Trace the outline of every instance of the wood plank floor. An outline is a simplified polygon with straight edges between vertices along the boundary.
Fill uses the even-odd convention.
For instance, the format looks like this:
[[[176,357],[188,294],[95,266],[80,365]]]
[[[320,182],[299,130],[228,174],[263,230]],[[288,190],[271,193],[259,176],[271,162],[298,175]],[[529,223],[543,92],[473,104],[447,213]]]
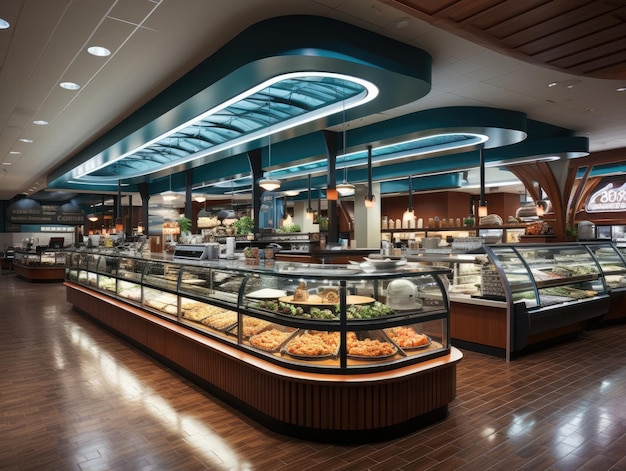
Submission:
[[[2,301],[0,328],[0,470],[296,470],[300,471],[423,470],[559,470],[626,470],[626,325],[592,330],[573,341],[523,357],[507,365],[504,360],[466,351],[458,371],[458,397],[452,402],[448,419],[402,438],[357,446],[336,446],[292,439],[267,430],[71,309],[65,299],[65,288],[59,283],[28,283],[5,271],[0,278]]]

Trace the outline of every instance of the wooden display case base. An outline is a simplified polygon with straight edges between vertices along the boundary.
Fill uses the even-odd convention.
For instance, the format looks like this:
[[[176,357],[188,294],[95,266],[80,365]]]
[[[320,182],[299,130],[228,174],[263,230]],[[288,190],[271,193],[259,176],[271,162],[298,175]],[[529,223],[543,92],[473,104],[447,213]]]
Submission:
[[[302,372],[278,365],[154,315],[138,308],[67,281],[67,300],[77,309],[194,381],[213,394],[274,431],[303,439],[335,443],[357,443],[388,440],[447,417],[449,404],[456,396],[456,365],[462,358],[461,352],[453,347],[447,355],[416,364],[380,372],[347,374]]]
[[[63,281],[65,278],[65,267],[63,266],[58,267],[52,266],[49,267],[45,266],[31,266],[23,265],[13,262],[12,271],[22,278],[32,282],[43,281]]]

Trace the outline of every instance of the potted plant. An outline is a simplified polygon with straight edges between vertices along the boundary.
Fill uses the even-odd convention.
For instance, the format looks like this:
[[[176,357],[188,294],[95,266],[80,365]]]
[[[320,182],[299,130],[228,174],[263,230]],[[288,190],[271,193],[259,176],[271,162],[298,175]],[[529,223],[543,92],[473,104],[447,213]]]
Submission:
[[[247,235],[254,232],[254,219],[249,216],[243,216],[233,223],[233,225],[237,230],[237,234]]]

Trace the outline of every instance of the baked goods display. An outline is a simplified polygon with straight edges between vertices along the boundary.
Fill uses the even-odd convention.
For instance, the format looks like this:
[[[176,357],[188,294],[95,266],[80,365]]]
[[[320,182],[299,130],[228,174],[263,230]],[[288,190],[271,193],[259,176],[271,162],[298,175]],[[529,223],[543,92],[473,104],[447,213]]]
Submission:
[[[339,332],[311,331],[307,331],[295,337],[287,344],[286,351],[290,355],[299,357],[312,358],[327,357],[336,355],[339,347]]]
[[[277,351],[284,342],[291,336],[293,332],[280,330],[273,327],[272,329],[266,330],[252,336],[248,340],[251,345],[257,348],[268,351]]]
[[[387,335],[395,344],[404,349],[426,348],[431,342],[430,338],[426,335],[418,332],[412,327],[404,326],[400,326],[384,330]]]
[[[355,332],[347,332],[347,352],[349,356],[366,357],[386,357],[394,355],[399,350],[391,342],[367,337],[359,338]]]
[[[322,303],[327,304],[337,304],[340,302],[339,295],[337,290],[332,288],[327,288],[320,292],[319,295],[321,297]]]
[[[272,324],[269,321],[252,317],[247,317],[247,316],[243,318],[243,323],[242,336],[246,338],[260,333],[269,326]],[[238,335],[238,330],[239,326],[237,325],[232,328],[230,332],[234,335]]]
[[[305,302],[309,300],[309,295],[308,291],[304,282],[301,282],[297,288],[295,290],[293,297],[293,301],[298,302]]]
[[[227,310],[220,313],[206,318],[201,321],[206,326],[213,328],[217,330],[227,330],[237,323],[237,313],[234,311]]]
[[[206,318],[220,313],[224,311],[224,309],[220,307],[214,306],[199,302],[191,301],[185,301],[181,305],[182,316],[187,319],[194,321],[199,322]]]

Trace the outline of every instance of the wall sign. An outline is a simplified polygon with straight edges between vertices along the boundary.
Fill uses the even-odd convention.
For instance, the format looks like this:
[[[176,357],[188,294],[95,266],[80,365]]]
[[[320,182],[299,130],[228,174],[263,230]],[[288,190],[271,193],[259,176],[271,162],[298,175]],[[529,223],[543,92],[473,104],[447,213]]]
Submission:
[[[588,213],[601,212],[617,212],[626,210],[626,183],[618,184],[610,183],[591,194],[586,204],[586,210]]]
[[[85,215],[81,208],[72,203],[58,204],[41,204],[34,200],[27,198],[23,198],[9,205],[6,211],[6,217],[9,222],[13,224],[49,224],[72,225],[82,225],[85,221]]]

